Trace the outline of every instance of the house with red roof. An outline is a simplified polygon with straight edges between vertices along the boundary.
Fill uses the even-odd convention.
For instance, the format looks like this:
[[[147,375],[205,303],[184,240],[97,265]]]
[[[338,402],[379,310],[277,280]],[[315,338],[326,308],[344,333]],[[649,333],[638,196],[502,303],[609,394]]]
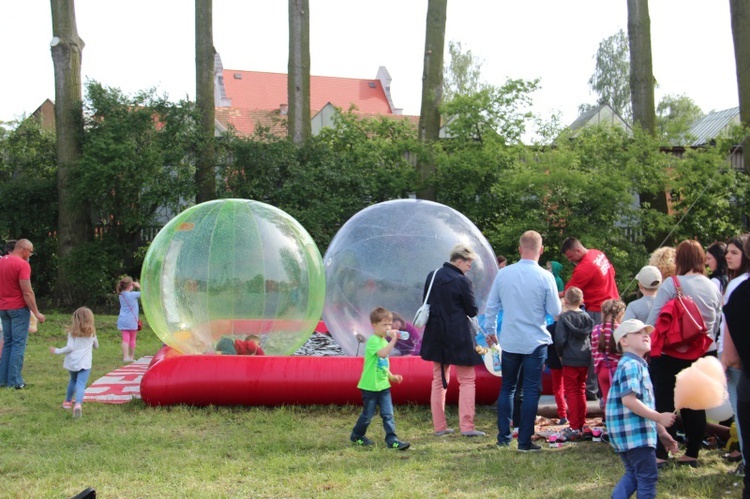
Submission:
[[[224,69],[218,53],[215,60],[215,96],[217,129],[222,132],[232,126],[239,135],[249,136],[259,127],[267,127],[277,133],[286,134],[285,117],[288,109],[287,74],[228,69]],[[395,107],[391,96],[391,77],[386,68],[380,66],[374,79],[365,79],[318,76],[310,75],[310,101],[313,135],[317,134],[322,127],[331,126],[337,107],[347,111],[354,106],[356,113],[369,116],[402,116],[402,109]]]

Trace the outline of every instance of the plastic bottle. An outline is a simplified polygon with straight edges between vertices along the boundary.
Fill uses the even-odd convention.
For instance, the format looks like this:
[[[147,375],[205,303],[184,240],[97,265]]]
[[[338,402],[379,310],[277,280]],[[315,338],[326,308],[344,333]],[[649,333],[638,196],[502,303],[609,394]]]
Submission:
[[[499,372],[502,370],[502,366],[501,362],[500,353],[497,348],[492,347],[492,355],[493,369],[495,372]]]

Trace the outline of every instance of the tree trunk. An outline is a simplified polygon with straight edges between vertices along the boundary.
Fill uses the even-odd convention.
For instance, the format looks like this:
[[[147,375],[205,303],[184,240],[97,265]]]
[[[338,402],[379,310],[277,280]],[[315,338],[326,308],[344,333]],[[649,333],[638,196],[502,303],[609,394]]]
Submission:
[[[743,126],[750,128],[750,0],[730,0],[730,11],[736,66],[740,115],[740,119]],[[750,174],[750,136],[746,136],[743,142],[743,166],[746,173]]]
[[[650,20],[648,6],[648,0],[627,0],[628,10],[628,28],[630,59],[630,78],[631,100],[633,115],[633,122],[654,136],[656,128],[655,124],[654,81],[652,65],[652,59],[650,29]]]
[[[213,45],[212,24],[212,0],[195,0],[195,29],[196,51],[196,103],[200,118],[200,137],[197,149],[197,158],[195,176],[196,192],[196,202],[199,203],[215,199],[216,195],[215,160],[215,118],[214,81],[215,49]]]
[[[288,69],[288,136],[294,144],[300,145],[306,142],[311,136],[310,83],[309,17],[309,0],[289,0],[289,46]]]
[[[656,121],[650,28],[650,19],[648,5],[648,0],[627,0],[628,16],[628,30],[630,61],[630,81],[631,101],[634,124],[652,136],[656,135]],[[668,214],[669,210],[666,191],[662,191],[654,193],[646,192],[639,193],[642,205],[647,204],[649,209],[655,210],[661,213]],[[645,244],[649,253],[657,248],[668,232],[661,231],[646,237]]]
[[[421,108],[419,126],[419,139],[426,143],[428,152],[433,148],[429,147],[439,139],[440,121],[440,105],[442,101],[443,85],[443,64],[447,0],[429,0],[426,21],[426,28]],[[431,181],[436,171],[435,163],[433,157],[420,157],[417,163],[418,188],[417,195],[420,199],[436,200],[436,191]]]
[[[82,104],[81,69],[82,50],[85,44],[78,35],[76,22],[74,0],[51,0],[53,37],[50,45],[54,68],[55,88],[55,117],[57,162],[58,166],[57,179],[59,213],[57,236],[58,243],[57,254],[59,262],[55,296],[58,303],[64,306],[74,305],[81,294],[75,280],[76,271],[69,259],[76,246],[90,240],[90,220],[86,204],[77,200],[72,190],[75,172],[79,168],[82,154],[83,121]]]

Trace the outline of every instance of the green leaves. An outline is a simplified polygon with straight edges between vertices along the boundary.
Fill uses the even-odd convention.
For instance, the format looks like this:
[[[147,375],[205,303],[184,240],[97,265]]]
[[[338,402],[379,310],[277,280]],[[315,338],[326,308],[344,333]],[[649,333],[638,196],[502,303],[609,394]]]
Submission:
[[[30,118],[17,123],[15,128],[0,135],[0,242],[8,239],[29,238],[34,244],[35,250],[33,280],[35,290],[43,294],[50,291],[56,267],[54,255],[56,242],[52,236],[57,228],[57,172],[54,134],[41,128],[36,119]]]
[[[630,88],[630,58],[628,40],[626,33],[622,29],[613,35],[602,40],[594,57],[596,64],[595,71],[588,83],[591,90],[598,94],[597,104],[607,104],[615,110],[625,121],[632,122],[632,112]]]
[[[477,146],[489,142],[499,142],[503,144],[518,144],[526,130],[526,123],[533,117],[528,109],[531,103],[531,95],[539,86],[539,80],[508,79],[502,86],[485,85],[476,92],[455,95],[453,99],[441,106],[441,113],[445,118],[445,136],[452,142],[466,146]]]
[[[559,122],[542,123],[546,145],[525,146],[520,140],[532,118],[526,110],[538,81],[508,80],[501,86],[482,85],[477,92],[456,95],[442,110],[451,118],[446,124],[448,137],[430,145],[419,142],[414,125],[404,117],[364,117],[353,112],[339,112],[334,128],[326,128],[300,148],[267,130],[248,139],[228,133],[216,140],[219,196],[255,199],[275,206],[291,214],[309,231],[323,252],[340,227],[353,215],[374,203],[408,196],[419,188],[415,170],[416,159],[429,157],[437,172],[428,182],[437,191],[437,200],[461,212],[478,226],[498,254],[515,255],[519,235],[534,228],[544,236],[547,259],[561,260],[559,245],[566,236],[576,236],[587,245],[605,251],[617,269],[620,288],[624,289],[647,258],[644,241],[671,232],[667,244],[694,237],[706,244],[744,232],[750,205],[750,184],[745,173],[732,169],[726,159],[746,133],[739,128],[718,139],[715,147],[684,151],[681,157],[662,147],[663,141],[635,129],[631,135],[618,127],[585,127],[574,138],[558,133]],[[165,222],[194,200],[194,158],[200,142],[195,108],[190,102],[171,103],[151,90],[131,96],[91,81],[87,85],[83,163],[75,182],[77,194],[88,202],[97,231],[93,242],[80,244],[69,262],[93,297],[108,294],[111,279],[124,272],[137,276],[144,252],[143,232]],[[54,283],[57,219],[55,138],[29,119],[0,134],[0,238],[30,236],[40,257],[34,262],[35,290],[44,295]],[[691,111],[688,101],[678,97],[662,109],[665,117],[677,119]],[[670,214],[658,213],[644,200],[664,192],[670,193]]]
[[[262,201],[280,208],[296,218],[312,234],[322,252],[343,223],[357,212],[373,203],[408,196],[415,184],[414,168],[409,158],[419,154],[422,147],[417,140],[415,130],[403,118],[395,117],[363,118],[351,112],[339,114],[335,127],[324,129],[299,149],[283,138],[266,135],[263,141],[233,136],[225,138],[232,160],[222,168],[221,174],[226,180],[224,196],[240,197]]]

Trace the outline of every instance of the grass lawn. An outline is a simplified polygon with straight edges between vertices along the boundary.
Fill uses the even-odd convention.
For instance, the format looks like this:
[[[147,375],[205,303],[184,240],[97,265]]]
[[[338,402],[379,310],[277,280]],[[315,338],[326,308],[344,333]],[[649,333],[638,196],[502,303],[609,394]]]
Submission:
[[[71,412],[61,409],[68,377],[62,366],[63,357],[49,355],[48,346],[65,346],[64,327],[70,316],[50,314],[38,333],[30,337],[23,373],[28,390],[0,389],[0,497],[71,497],[87,487],[95,487],[99,497],[413,497],[608,498],[623,469],[620,461],[606,443],[581,443],[531,454],[495,448],[495,408],[483,406],[477,408],[477,427],[488,432],[488,437],[471,439],[455,435],[439,438],[432,436],[429,406],[396,406],[396,419],[399,436],[413,445],[405,453],[384,448],[382,426],[375,419],[368,435],[378,442],[375,448],[356,448],[347,439],[361,408],[353,406],[195,408],[184,406],[149,408],[139,400],[125,405],[84,403],[82,420],[72,420]],[[719,450],[701,451],[702,468],[671,468],[661,473],[658,496],[676,498],[741,497],[741,478],[726,474],[735,466],[722,463]],[[100,349],[94,353],[94,365],[90,383],[123,364],[115,316],[96,316]],[[154,354],[162,343],[147,327],[138,338],[137,357]],[[456,407],[449,408],[449,420],[456,423]]]

